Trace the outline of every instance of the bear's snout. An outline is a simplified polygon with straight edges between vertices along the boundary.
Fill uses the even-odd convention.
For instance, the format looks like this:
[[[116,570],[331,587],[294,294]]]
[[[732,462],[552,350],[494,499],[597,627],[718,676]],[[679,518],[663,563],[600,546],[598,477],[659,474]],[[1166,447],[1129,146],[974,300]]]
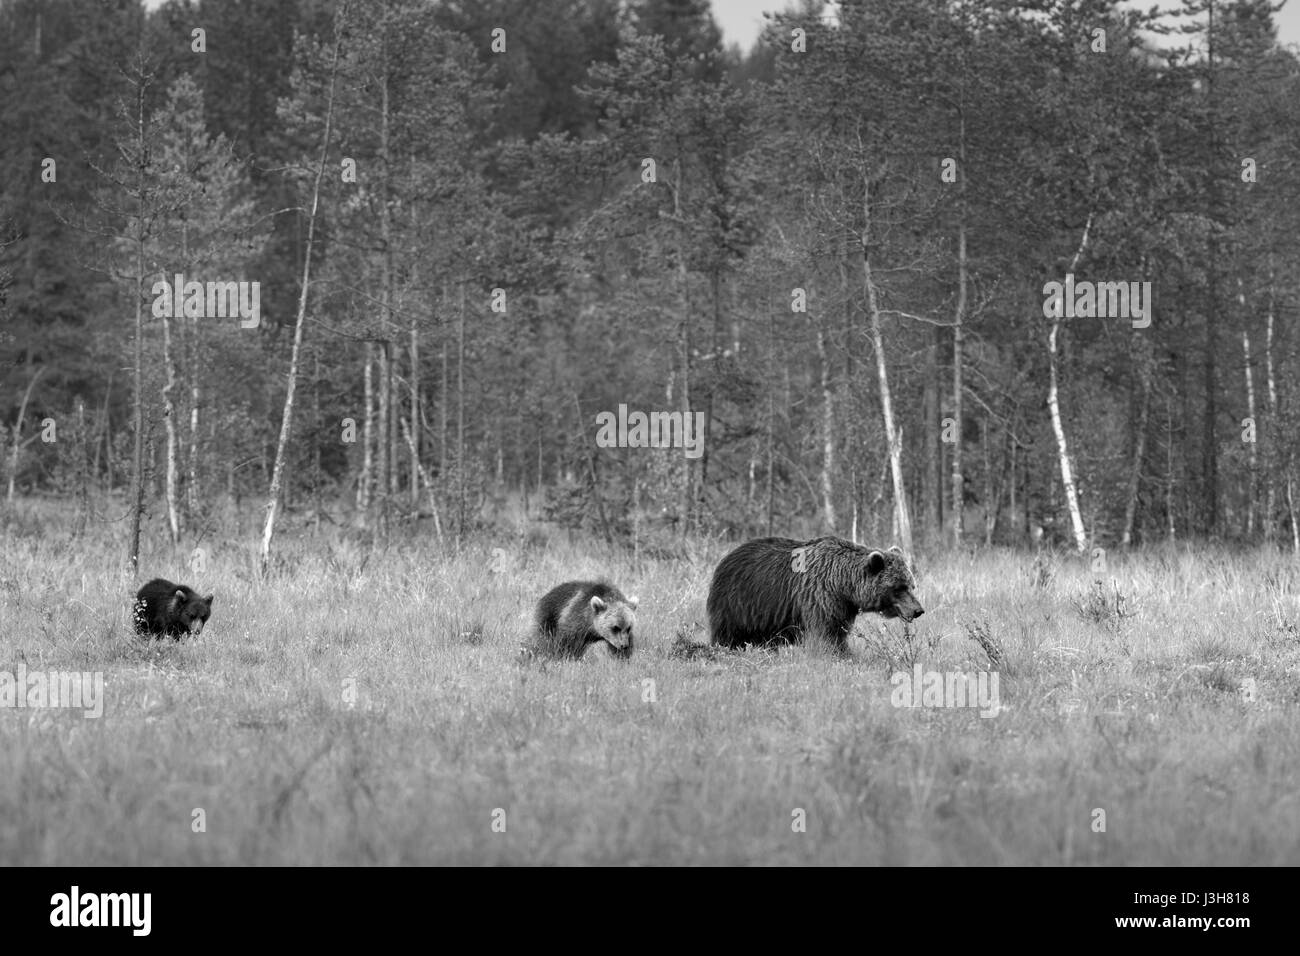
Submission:
[[[902,618],[905,622],[909,623],[920,617],[924,613],[924,609],[916,599],[912,596],[908,594],[907,599],[901,601],[895,606],[895,610],[898,616]]]

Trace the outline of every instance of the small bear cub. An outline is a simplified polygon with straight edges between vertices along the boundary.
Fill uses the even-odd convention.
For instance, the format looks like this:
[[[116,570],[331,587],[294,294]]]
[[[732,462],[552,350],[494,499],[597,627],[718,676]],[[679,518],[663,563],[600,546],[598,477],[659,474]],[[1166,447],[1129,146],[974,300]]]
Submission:
[[[637,602],[636,597],[627,597],[617,588],[605,581],[571,581],[557,586],[542,597],[536,609],[533,645],[525,649],[525,656],[537,655],[554,658],[580,659],[590,646],[603,641],[608,645],[612,656],[625,659],[631,656],[634,645],[633,632]]]
[[[159,578],[146,583],[137,594],[134,606],[134,626],[138,634],[158,638],[166,636],[178,641],[187,634],[198,636],[209,619],[214,595],[201,597],[193,589]]]

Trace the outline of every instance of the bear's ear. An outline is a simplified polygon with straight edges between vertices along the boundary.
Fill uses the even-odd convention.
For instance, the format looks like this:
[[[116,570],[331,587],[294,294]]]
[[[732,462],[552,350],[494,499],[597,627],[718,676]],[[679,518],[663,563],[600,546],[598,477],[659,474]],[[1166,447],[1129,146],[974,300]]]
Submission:
[[[903,550],[899,546],[895,545],[889,548],[889,551],[899,554],[900,556],[904,554]]]
[[[886,557],[884,553],[878,550],[872,550],[868,556],[867,561],[867,569],[869,573],[873,575],[878,574],[883,570],[886,562]]]
[[[604,611],[606,607],[606,602],[597,595],[592,595],[590,602],[593,611],[598,613]]]
[[[214,594],[210,594],[203,599],[210,609],[214,598]]]
[[[181,602],[185,602],[187,598],[184,590],[179,588],[174,591],[173,600]]]
[[[635,596],[630,596],[625,599],[627,604],[632,610],[636,610],[638,602],[638,598]]]

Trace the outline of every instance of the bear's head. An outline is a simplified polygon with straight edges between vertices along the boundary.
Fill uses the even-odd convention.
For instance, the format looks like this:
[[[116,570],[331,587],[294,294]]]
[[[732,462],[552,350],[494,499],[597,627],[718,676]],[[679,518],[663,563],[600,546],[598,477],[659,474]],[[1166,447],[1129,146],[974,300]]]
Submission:
[[[190,589],[181,587],[176,589],[169,603],[169,619],[179,625],[191,634],[197,636],[201,633],[210,615],[214,594],[202,597]]]
[[[633,631],[637,598],[631,597],[621,600],[613,598],[606,600],[597,595],[592,595],[590,602],[592,613],[592,632],[607,643],[617,656],[630,656],[633,648]]]
[[[868,553],[865,562],[865,574],[859,583],[858,610],[876,612],[887,618],[900,618],[908,623],[925,613],[923,608],[912,592],[915,580],[900,548],[892,547],[887,551],[873,550]]]

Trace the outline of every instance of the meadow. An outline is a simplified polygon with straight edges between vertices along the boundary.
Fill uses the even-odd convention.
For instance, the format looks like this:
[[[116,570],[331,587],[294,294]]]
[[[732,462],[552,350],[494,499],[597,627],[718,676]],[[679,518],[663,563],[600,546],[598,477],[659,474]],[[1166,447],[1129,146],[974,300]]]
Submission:
[[[122,525],[93,523],[79,532],[37,501],[0,513],[0,669],[102,671],[105,713],[97,720],[60,708],[0,708],[0,865],[514,864],[1261,865],[1300,863],[1300,572],[1291,553],[1174,545],[1108,556],[1104,574],[1074,556],[986,549],[917,554],[917,593],[927,612],[913,627],[860,616],[847,658],[811,648],[720,652],[706,646],[704,603],[711,569],[733,543],[703,539],[641,554],[541,529],[481,538],[450,554],[429,534],[394,534],[387,543],[339,527],[287,526],[268,577],[258,576],[253,514],[204,542],[206,569],[192,571],[192,547],[173,551],[154,519],[137,581],[122,577]],[[535,599],[560,580],[601,574],[640,597],[636,654],[621,662],[594,652],[576,663],[516,663]],[[159,575],[217,594],[209,627],[195,641],[146,643],[130,632],[130,597],[140,582]],[[970,709],[893,707],[890,676],[919,662],[926,670],[996,671],[1004,709],[989,719]]]

